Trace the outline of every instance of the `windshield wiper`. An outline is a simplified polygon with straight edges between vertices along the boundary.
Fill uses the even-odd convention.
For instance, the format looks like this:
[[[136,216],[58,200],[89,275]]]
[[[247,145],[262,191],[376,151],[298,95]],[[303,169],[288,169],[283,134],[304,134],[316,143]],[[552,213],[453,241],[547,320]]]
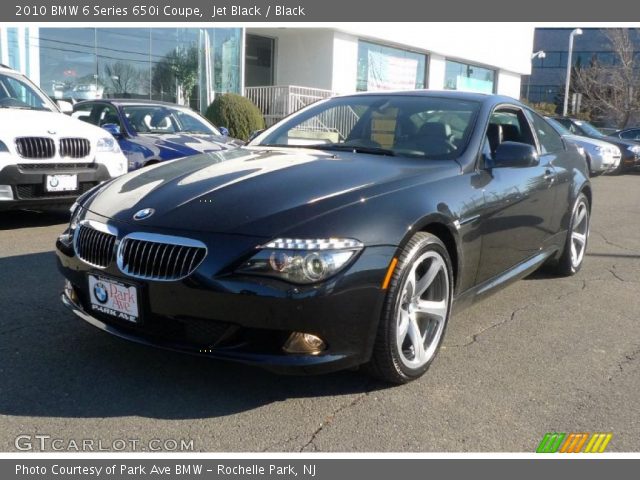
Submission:
[[[391,156],[396,156],[395,152],[392,150],[379,147],[373,147],[358,145],[353,145],[334,143],[329,144],[305,145],[295,147],[321,150],[334,151],[344,151],[348,152],[369,154]]]

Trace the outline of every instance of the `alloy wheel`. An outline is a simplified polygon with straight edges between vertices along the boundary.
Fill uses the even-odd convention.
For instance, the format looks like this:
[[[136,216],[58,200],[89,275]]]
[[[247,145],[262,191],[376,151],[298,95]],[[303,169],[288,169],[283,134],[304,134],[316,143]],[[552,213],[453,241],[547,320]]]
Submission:
[[[405,366],[413,369],[420,368],[432,359],[436,351],[443,333],[450,305],[448,272],[445,261],[437,251],[429,251],[422,254],[413,264],[404,280],[396,312],[396,343],[400,359]]]
[[[587,205],[584,201],[580,201],[575,209],[572,223],[571,240],[571,263],[574,268],[577,268],[581,263],[584,257],[589,230],[589,213]]]

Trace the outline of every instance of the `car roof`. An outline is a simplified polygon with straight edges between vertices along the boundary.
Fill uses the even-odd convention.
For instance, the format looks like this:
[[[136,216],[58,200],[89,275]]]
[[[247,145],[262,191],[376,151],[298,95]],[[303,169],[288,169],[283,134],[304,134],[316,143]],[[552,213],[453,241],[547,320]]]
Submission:
[[[373,96],[418,96],[440,98],[449,98],[454,99],[475,101],[479,102],[492,101],[496,103],[513,103],[521,105],[519,101],[511,97],[496,94],[492,94],[460,91],[456,90],[434,90],[421,89],[417,90],[408,90],[376,91],[361,92],[338,96],[341,97]]]

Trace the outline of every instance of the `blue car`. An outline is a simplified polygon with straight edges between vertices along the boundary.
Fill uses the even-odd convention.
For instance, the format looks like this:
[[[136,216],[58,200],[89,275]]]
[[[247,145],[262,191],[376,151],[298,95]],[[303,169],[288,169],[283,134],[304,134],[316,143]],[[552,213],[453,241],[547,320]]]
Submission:
[[[131,99],[86,100],[78,103],[73,108],[72,116],[107,130],[118,140],[121,149],[127,158],[129,171],[160,162],[207,152],[215,152],[237,148],[245,143],[228,136],[225,128],[218,129],[203,117],[189,108],[165,102]]]

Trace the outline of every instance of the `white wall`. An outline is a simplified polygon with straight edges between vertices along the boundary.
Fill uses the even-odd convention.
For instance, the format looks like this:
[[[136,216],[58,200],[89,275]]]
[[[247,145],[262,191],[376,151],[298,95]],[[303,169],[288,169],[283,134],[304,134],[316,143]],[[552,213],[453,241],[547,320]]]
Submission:
[[[441,89],[444,87],[445,77],[445,57],[441,55],[435,54],[431,54],[429,61],[428,74],[428,78],[427,87],[430,89]]]
[[[520,98],[521,78],[519,74],[502,70],[498,74],[498,78],[497,93],[508,96],[518,99]]]
[[[534,25],[518,23],[442,23],[354,23],[344,28],[340,28],[343,32],[370,39],[407,46],[420,50],[439,54],[448,58],[465,60],[469,62],[483,64],[521,74],[531,74],[531,54],[533,45]]]
[[[355,23],[339,29],[317,28],[247,28],[249,33],[276,38],[276,85],[298,85],[326,89],[342,94],[354,92],[356,87],[358,52],[358,40],[361,38],[376,42],[430,54],[427,86],[432,89],[442,89],[444,85],[446,59],[459,60],[492,68],[497,70],[498,93],[518,98],[520,93],[520,75],[530,74],[534,27],[524,24],[456,23]]]
[[[333,53],[333,77],[331,90],[340,94],[346,94],[354,92],[356,88],[358,53],[358,41],[357,37],[339,32],[335,32],[334,36]]]
[[[331,90],[333,79],[333,67],[334,31],[329,29],[270,28],[266,29],[260,28],[247,28],[248,33],[275,38],[276,52],[275,85],[293,85],[311,87]]]

